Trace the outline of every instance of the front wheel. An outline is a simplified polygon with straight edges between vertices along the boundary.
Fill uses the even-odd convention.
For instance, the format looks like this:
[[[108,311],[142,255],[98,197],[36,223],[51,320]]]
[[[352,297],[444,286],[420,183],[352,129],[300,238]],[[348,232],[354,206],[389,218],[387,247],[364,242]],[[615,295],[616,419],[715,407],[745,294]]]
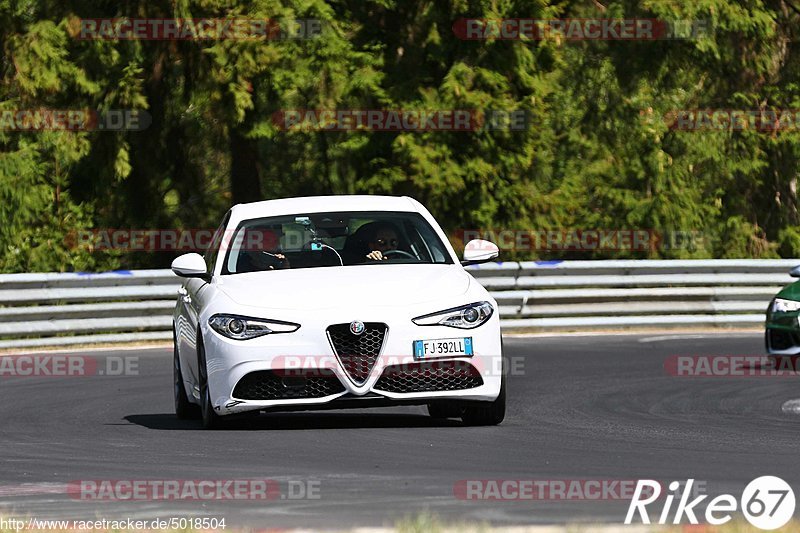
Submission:
[[[202,422],[205,429],[219,429],[223,424],[222,417],[216,414],[211,401],[208,383],[208,378],[207,365],[204,346],[199,331],[198,333],[197,349],[198,357],[198,367],[200,379],[201,413]]]
[[[200,410],[198,406],[190,402],[186,394],[184,382],[181,369],[177,343],[174,338],[173,372],[174,384],[174,402],[175,412],[178,419],[196,419],[200,417]]]

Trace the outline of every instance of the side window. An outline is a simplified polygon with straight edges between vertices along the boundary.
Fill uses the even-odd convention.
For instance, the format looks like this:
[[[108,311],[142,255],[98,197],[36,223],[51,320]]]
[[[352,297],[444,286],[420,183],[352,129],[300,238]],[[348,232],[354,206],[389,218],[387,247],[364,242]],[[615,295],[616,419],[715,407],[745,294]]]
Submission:
[[[223,219],[222,223],[216,231],[207,250],[204,255],[207,269],[208,272],[212,272],[218,255],[225,231],[231,216],[231,211],[228,211]]]

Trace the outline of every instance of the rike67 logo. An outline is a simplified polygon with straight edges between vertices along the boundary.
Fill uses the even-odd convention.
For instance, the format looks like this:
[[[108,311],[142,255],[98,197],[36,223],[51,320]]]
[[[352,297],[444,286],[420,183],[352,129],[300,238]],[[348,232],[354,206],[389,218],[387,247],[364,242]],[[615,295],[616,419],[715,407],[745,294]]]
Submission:
[[[721,494],[706,503],[704,516],[705,522],[711,525],[723,525],[732,519],[732,513],[740,509],[749,523],[760,529],[769,530],[780,528],[790,520],[795,510],[795,496],[791,487],[783,479],[773,476],[762,476],[751,481],[745,488],[739,500],[730,494]],[[668,523],[676,494],[679,500],[674,512],[672,524],[680,524],[685,516],[690,524],[698,524],[696,508],[701,505],[708,496],[703,494],[690,501],[694,479],[688,479],[683,490],[679,481],[672,481],[668,487],[670,492],[666,495],[657,523],[663,525]],[[644,524],[650,524],[650,516],[647,507],[657,501],[662,495],[662,484],[653,480],[639,480],[625,519],[625,524],[631,524],[636,513]]]

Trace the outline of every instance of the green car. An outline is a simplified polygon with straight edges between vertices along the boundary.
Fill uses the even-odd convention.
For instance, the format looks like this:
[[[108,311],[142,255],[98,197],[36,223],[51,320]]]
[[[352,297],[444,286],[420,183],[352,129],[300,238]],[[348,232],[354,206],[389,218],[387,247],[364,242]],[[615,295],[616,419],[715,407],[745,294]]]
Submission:
[[[766,323],[765,340],[767,352],[771,355],[800,355],[800,281],[796,281],[780,291],[770,303],[766,315]],[[800,278],[800,265],[789,271],[792,277]]]

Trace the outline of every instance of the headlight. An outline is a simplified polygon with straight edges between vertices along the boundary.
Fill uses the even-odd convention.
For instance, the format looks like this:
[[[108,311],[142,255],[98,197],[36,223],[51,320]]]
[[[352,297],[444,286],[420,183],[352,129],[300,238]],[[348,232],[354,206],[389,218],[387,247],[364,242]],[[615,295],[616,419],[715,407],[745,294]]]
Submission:
[[[489,302],[478,302],[472,304],[440,311],[412,319],[412,322],[419,326],[440,325],[464,329],[470,329],[478,327],[487,321],[492,315],[494,310],[492,306]]]
[[[228,338],[239,340],[245,340],[273,333],[287,333],[295,331],[301,326],[294,323],[271,320],[267,320],[234,315],[218,314],[211,317],[208,322],[213,329],[220,334]]]
[[[771,309],[773,313],[778,312],[793,312],[800,311],[800,302],[791,300],[787,300],[778,298],[774,298]]]

